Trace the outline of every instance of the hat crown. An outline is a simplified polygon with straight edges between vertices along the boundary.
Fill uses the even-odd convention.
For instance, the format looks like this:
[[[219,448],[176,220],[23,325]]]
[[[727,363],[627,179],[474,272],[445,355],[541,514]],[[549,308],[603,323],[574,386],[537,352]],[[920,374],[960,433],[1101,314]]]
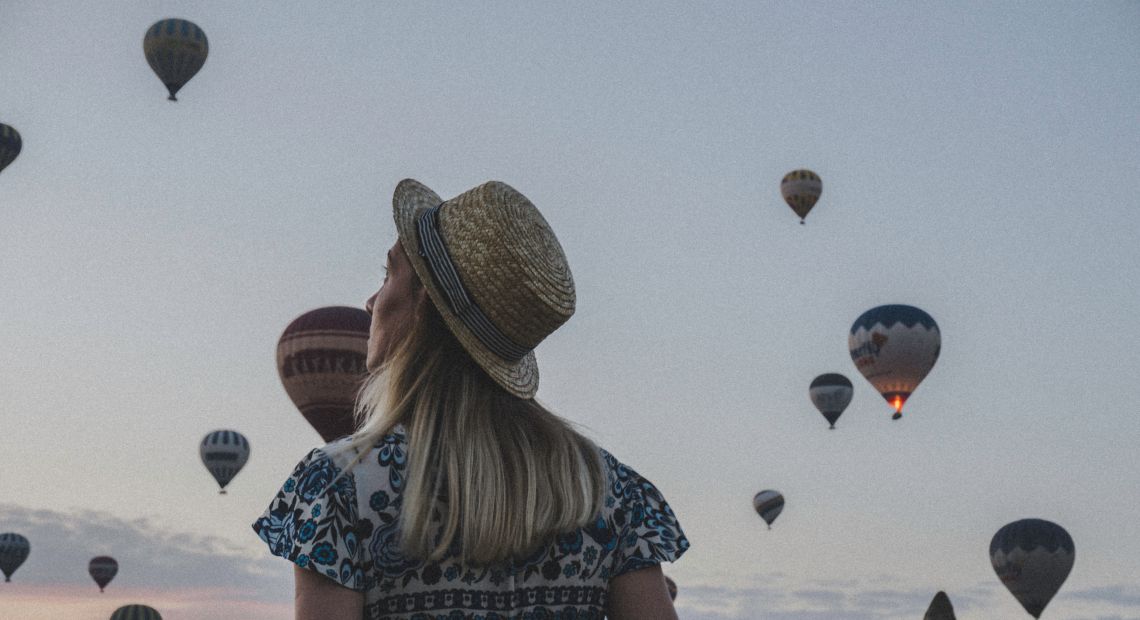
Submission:
[[[518,344],[532,349],[567,320],[574,313],[576,298],[573,279],[563,250],[549,225],[535,206],[523,195],[505,183],[490,181],[443,203],[439,212],[439,232],[461,281],[477,306],[503,334]]]

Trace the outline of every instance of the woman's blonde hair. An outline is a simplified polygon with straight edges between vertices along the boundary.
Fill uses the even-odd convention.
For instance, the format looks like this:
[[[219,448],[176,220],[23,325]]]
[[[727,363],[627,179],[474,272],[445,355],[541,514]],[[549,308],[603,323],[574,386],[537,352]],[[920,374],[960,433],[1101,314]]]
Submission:
[[[503,390],[476,364],[450,332],[427,296],[418,305],[412,329],[389,351],[383,367],[372,373],[361,392],[357,412],[359,428],[351,445],[363,454],[400,424],[407,431],[408,457],[400,520],[401,546],[404,555],[423,560],[440,560],[457,541],[461,562],[480,567],[528,555],[557,535],[584,526],[600,513],[606,482],[599,447],[573,429],[569,423],[534,401],[519,398]]]

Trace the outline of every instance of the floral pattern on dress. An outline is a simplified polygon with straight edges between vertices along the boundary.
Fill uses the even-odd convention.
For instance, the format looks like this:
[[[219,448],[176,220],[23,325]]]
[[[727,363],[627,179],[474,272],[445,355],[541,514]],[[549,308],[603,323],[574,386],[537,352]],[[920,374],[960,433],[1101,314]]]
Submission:
[[[406,557],[400,549],[398,528],[407,464],[407,447],[404,433],[396,432],[381,439],[356,467],[345,473],[347,438],[313,451],[298,465],[254,527],[271,552],[365,594],[365,618],[439,620],[456,618],[499,619],[602,619],[610,580],[619,575],[679,558],[690,547],[674,513],[656,486],[602,449],[601,453],[608,484],[601,514],[583,528],[558,535],[526,557],[497,566],[479,568],[465,567],[458,560],[458,540],[440,562],[423,562]]]

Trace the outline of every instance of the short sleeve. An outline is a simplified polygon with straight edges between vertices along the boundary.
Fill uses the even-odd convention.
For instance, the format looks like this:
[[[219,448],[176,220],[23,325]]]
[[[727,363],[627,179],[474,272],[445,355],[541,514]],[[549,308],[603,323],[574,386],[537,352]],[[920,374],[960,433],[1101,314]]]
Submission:
[[[268,546],[271,553],[293,562],[298,566],[315,571],[346,587],[359,591],[365,589],[361,555],[362,551],[355,528],[357,520],[355,482],[351,473],[344,473],[322,449],[315,449],[300,462],[278,492],[263,515],[252,524],[253,529]]]
[[[675,561],[689,548],[689,544],[673,511],[661,493],[655,486],[632,469],[605,453],[606,460],[610,467],[608,494],[613,498],[612,521],[618,537],[612,561],[612,576],[667,562]]]

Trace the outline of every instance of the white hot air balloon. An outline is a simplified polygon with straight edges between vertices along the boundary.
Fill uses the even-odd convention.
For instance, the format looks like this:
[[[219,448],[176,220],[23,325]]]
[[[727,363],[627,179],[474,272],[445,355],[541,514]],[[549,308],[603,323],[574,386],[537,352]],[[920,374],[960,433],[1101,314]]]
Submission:
[[[894,419],[899,419],[906,401],[932,368],[939,356],[941,340],[939,327],[929,314],[913,306],[895,304],[875,307],[862,314],[851,327],[848,342],[850,355],[856,367],[895,410]]]

